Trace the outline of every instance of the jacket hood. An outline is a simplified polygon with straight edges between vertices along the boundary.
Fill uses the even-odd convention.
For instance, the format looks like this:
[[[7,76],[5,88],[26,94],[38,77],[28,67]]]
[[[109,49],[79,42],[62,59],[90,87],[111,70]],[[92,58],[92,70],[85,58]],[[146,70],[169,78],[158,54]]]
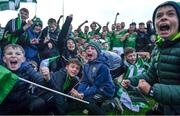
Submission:
[[[88,62],[90,63],[105,63],[109,68],[110,66],[110,62],[107,62],[108,58],[103,54],[101,54],[103,53],[99,54],[97,58],[95,60],[91,61]]]

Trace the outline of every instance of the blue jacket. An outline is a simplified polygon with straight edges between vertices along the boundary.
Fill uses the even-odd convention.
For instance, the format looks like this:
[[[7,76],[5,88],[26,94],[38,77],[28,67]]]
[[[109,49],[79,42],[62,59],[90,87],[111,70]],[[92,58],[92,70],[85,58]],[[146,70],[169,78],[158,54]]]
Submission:
[[[38,53],[38,45],[34,45],[30,43],[31,40],[35,38],[38,39],[39,39],[40,33],[38,33],[34,32],[32,26],[30,29],[29,27],[25,34],[24,33],[19,42],[20,45],[22,45],[25,51],[25,55],[28,60],[33,60],[37,62],[39,62]]]
[[[97,57],[97,59],[96,60],[88,62],[88,63],[84,65],[82,81],[79,86],[78,89],[79,93],[84,93],[85,98],[87,96],[98,94],[99,94],[105,97],[112,97],[114,94],[115,90],[115,86],[112,80],[111,73],[110,75],[109,65],[104,62],[107,60],[106,57],[101,54]]]

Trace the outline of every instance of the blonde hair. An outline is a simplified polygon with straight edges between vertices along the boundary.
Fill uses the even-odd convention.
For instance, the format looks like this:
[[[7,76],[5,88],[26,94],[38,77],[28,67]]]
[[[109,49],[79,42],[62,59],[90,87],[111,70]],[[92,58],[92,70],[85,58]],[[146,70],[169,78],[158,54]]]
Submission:
[[[10,46],[11,47],[14,49],[15,49],[19,48],[22,52],[24,56],[25,55],[25,51],[24,51],[23,47],[17,44],[9,44],[5,46],[3,52],[4,54]]]

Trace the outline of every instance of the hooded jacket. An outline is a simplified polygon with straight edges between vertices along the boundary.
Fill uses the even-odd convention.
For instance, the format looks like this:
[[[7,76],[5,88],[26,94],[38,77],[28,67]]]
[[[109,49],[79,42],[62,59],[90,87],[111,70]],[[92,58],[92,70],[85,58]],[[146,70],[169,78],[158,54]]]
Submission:
[[[69,30],[72,20],[73,20],[72,17],[68,16],[67,15],[65,22],[62,27],[62,29],[58,37],[58,41],[57,43],[60,57],[60,66],[61,64],[60,68],[65,67],[66,65],[66,64],[70,58],[79,58],[77,54],[78,49],[75,41],[73,38],[69,37]],[[68,50],[67,45],[67,41],[71,39],[75,44],[75,49],[72,51]]]
[[[159,103],[160,103],[164,110],[164,114],[172,115],[179,114],[180,114],[180,110],[179,112],[180,106],[180,57],[180,34],[178,33],[172,38],[168,39],[164,41],[163,42],[161,38],[158,39],[157,44],[153,52],[152,64],[151,64],[150,68],[146,73],[136,77],[131,78],[130,80],[133,85],[137,85],[139,79],[145,79],[153,88],[154,93],[153,94],[153,98]],[[175,8],[179,19],[179,24],[180,22],[180,7],[177,3],[170,1],[162,4],[157,7],[154,12],[153,17],[153,22],[155,19],[155,15],[157,11],[157,9],[163,6],[169,5]],[[180,25],[179,28],[178,32],[180,32]]]
[[[84,65],[82,81],[78,88],[78,90],[80,93],[84,93],[84,97],[89,96],[97,94],[99,94],[103,96],[108,98],[109,97],[113,97],[115,91],[115,87],[110,73],[109,66],[106,62],[107,59],[101,54],[99,54],[96,60],[91,61]]]

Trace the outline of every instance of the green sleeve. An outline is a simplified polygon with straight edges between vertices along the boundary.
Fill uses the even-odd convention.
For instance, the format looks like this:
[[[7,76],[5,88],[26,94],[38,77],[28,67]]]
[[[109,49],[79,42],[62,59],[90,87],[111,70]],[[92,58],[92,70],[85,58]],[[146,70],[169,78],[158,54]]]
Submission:
[[[168,85],[162,84],[156,83],[158,84],[154,84],[153,88],[154,94],[153,92],[153,97],[156,101],[165,105],[180,105],[180,85]]]

